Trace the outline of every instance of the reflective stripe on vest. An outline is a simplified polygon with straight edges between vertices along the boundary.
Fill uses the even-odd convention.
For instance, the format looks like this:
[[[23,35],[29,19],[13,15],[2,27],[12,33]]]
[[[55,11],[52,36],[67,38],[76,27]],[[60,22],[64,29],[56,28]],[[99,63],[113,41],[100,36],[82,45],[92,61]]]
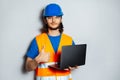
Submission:
[[[71,75],[72,74],[65,76],[56,76],[58,77],[54,76],[44,77],[36,76],[36,80],[72,80]]]
[[[48,69],[48,65],[52,64],[56,64],[55,63],[60,61],[60,57],[61,51],[62,46],[67,45],[72,45],[72,38],[64,34],[61,34],[61,37],[57,53],[55,53],[51,43],[49,39],[47,34],[45,33],[43,33],[37,36],[36,37],[37,44],[38,46],[39,52],[41,52],[41,50],[43,47],[44,45],[45,47],[45,52],[49,52],[50,54],[50,60],[46,63],[40,63],[40,64],[36,70],[36,76],[42,77],[46,77],[50,76],[48,77],[53,76],[66,76],[70,74],[70,71],[66,71],[64,70],[62,71],[49,68]]]
[[[57,62],[50,62],[48,63],[39,64],[38,67],[39,68],[48,68],[48,66],[53,64],[57,64]]]

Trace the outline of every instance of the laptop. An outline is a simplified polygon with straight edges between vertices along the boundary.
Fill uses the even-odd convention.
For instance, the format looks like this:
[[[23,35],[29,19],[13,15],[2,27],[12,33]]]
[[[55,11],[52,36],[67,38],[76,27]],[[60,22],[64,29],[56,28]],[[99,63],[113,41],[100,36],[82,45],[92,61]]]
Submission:
[[[69,67],[73,67],[78,66],[85,65],[86,53],[86,49],[87,45],[85,44],[77,44],[79,45],[75,45],[63,46],[62,48],[62,52],[60,58],[60,62],[58,62],[58,63],[53,65],[49,65],[48,67],[60,70],[63,70]]]

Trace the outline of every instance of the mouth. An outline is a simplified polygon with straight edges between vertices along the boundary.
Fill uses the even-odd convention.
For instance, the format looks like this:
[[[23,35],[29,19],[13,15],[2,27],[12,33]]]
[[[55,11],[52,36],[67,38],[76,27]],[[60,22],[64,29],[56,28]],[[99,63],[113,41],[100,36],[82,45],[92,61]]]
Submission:
[[[51,23],[51,25],[57,25],[57,23]]]

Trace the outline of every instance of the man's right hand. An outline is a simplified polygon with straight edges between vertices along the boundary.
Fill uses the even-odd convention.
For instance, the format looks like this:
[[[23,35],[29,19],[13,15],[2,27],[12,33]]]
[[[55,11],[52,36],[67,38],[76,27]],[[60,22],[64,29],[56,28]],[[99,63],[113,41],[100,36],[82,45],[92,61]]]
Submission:
[[[44,51],[45,47],[44,45],[41,51],[35,59],[37,62],[37,63],[44,62],[48,62],[50,58],[50,54],[51,53],[47,52]]]

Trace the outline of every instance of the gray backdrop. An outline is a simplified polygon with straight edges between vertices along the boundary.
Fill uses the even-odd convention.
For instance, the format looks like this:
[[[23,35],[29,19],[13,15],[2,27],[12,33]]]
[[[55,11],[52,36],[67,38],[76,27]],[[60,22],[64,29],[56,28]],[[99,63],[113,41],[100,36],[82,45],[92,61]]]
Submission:
[[[39,30],[42,26],[42,24],[39,20],[39,15],[41,11],[48,3],[55,2],[61,5],[62,8],[64,13],[63,20],[64,27],[65,31],[63,31],[71,36],[72,36],[76,44],[87,43],[88,47],[87,49],[86,64],[85,66],[81,66],[80,68],[73,71],[72,70],[73,78],[75,80],[120,80],[120,64],[119,60],[120,56],[120,24],[120,0],[0,0],[0,80],[33,80],[33,78],[34,72],[24,73],[22,69],[23,68],[24,60],[24,55],[25,55],[31,41],[36,35],[40,33]]]

